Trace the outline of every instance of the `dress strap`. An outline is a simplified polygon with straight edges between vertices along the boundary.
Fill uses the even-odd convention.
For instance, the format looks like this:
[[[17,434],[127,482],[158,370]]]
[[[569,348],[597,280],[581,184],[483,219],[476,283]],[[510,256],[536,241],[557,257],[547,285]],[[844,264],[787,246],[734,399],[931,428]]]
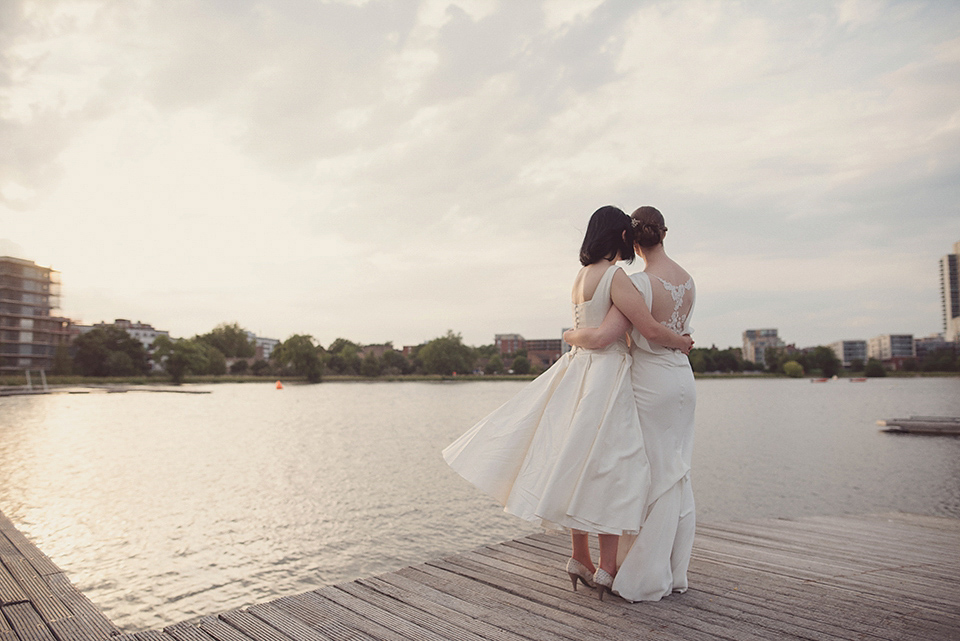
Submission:
[[[609,299],[612,285],[612,281],[616,271],[621,269],[620,267],[614,264],[609,267],[601,278],[596,288],[591,300],[596,300]]]

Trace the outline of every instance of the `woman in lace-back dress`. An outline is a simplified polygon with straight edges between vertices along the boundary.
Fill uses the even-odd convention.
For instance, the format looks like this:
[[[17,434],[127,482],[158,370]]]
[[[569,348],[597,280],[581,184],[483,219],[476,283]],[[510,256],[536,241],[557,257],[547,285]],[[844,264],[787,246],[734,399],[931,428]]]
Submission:
[[[629,535],[621,539],[618,556],[619,566],[613,585],[613,590],[629,601],[658,600],[674,591],[682,592],[687,589],[687,573],[695,530],[695,507],[690,478],[696,396],[693,374],[687,356],[648,340],[636,331],[631,331],[632,347],[631,379],[651,474],[651,485],[644,511],[644,521],[638,536]],[[667,230],[661,213],[653,207],[641,207],[632,214],[637,251],[645,261],[645,270],[629,277],[636,289],[631,298],[642,300],[657,321],[680,334],[691,334],[690,320],[695,302],[695,287],[692,277],[678,264],[667,256],[663,246],[663,239]],[[571,344],[597,349],[618,338],[630,325],[629,321],[613,307],[600,328],[570,331],[563,337]]]
[[[509,401],[489,415],[442,451],[444,458],[455,471],[503,505],[505,511],[544,526],[571,530],[573,553],[566,569],[575,589],[578,579],[591,586],[594,580],[608,588],[616,569],[619,536],[639,533],[650,487],[650,472],[634,400],[630,351],[623,333],[599,349],[574,348]],[[616,261],[634,258],[631,219],[618,208],[606,206],[591,216],[581,250],[582,268],[575,281],[572,296],[575,327],[597,327],[612,307],[612,288],[632,287]],[[633,320],[649,338],[688,352],[693,341],[656,322],[645,306]],[[588,533],[600,536],[600,569],[593,564],[587,544]]]

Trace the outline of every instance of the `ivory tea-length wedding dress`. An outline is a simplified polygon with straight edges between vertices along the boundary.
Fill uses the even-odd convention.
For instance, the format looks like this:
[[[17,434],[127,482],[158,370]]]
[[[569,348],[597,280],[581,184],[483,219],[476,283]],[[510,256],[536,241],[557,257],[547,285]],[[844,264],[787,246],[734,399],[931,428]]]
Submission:
[[[632,355],[631,380],[651,473],[651,485],[644,511],[644,519],[639,535],[621,537],[618,550],[618,570],[612,589],[629,601],[657,601],[675,591],[682,592],[687,590],[687,574],[695,531],[695,507],[690,477],[696,398],[693,373],[688,359],[684,354],[649,342],[633,328],[631,333]],[[695,300],[695,290],[692,278],[679,286],[639,271],[630,277],[651,310],[655,287],[662,288],[673,298],[673,315],[661,323],[681,334],[691,333],[690,321]]]
[[[651,478],[631,382],[631,355],[624,337],[607,347],[595,350],[574,348],[515,396],[443,450],[443,458],[461,476],[497,500],[507,512],[552,529],[567,528],[598,534],[637,534],[645,517]],[[603,275],[591,300],[573,306],[575,327],[598,327],[611,306],[610,291],[612,279],[619,267],[611,266]]]

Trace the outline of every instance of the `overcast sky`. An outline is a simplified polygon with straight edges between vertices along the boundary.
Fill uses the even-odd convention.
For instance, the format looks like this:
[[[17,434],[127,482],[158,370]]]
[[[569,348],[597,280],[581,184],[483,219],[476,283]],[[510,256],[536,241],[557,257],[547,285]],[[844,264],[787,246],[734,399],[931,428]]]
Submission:
[[[697,279],[698,297],[694,326],[697,345],[739,346],[744,328],[777,327],[785,341],[805,346],[888,333],[927,335],[941,330],[938,261],[960,237],[960,9],[955,2],[845,0],[640,2],[636,0],[140,0],[120,1],[0,0],[0,253],[21,256],[62,271],[64,314],[88,323],[120,317],[147,322],[176,336],[193,336],[227,320],[274,339],[307,332],[326,346],[339,336],[363,343],[417,344],[454,329],[471,345],[489,344],[496,333],[519,333],[529,338],[557,337],[570,322],[570,291],[586,221],[598,206],[657,206],[670,227],[665,248]]]

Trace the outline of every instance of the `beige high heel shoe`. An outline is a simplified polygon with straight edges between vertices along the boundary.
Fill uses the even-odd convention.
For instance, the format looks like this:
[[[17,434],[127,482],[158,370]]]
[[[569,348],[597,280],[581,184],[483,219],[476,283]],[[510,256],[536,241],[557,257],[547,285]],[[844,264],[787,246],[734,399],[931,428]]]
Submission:
[[[576,591],[578,580],[583,582],[587,587],[591,589],[595,587],[594,580],[594,575],[580,562],[572,558],[567,561],[566,570],[572,582],[573,591]]]
[[[598,568],[593,578],[598,594],[598,598],[602,601],[605,592],[612,593],[613,576],[601,568]]]

